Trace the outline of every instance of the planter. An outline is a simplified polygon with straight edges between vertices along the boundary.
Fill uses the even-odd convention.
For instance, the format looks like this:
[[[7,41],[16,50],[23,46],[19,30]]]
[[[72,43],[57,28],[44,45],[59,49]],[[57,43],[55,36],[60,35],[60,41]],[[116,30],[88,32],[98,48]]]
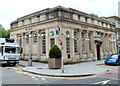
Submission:
[[[61,69],[61,58],[49,58],[48,61],[48,67],[51,69]]]

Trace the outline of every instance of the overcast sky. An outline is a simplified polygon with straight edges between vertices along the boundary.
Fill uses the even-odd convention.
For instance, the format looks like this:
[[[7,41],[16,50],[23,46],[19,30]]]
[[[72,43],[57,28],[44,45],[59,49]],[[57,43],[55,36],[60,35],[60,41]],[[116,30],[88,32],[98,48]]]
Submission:
[[[10,23],[18,18],[32,13],[38,11],[42,10],[42,9],[55,7],[59,5],[66,7],[68,7],[76,9],[80,11],[82,11],[90,14],[93,13],[101,17],[104,16],[106,17],[111,16],[118,15],[118,3],[120,0],[1,0],[0,3],[1,3],[0,6],[0,24],[2,24],[5,29],[10,29]]]

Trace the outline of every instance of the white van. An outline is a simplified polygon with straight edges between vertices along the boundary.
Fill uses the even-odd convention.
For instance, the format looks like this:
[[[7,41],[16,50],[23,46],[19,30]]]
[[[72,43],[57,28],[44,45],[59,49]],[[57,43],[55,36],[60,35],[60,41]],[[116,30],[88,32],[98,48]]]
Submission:
[[[18,44],[14,42],[16,41],[14,39],[0,38],[0,63],[3,64],[10,64],[17,65],[15,64],[19,63],[20,55],[21,52],[22,54],[22,48],[20,48]]]

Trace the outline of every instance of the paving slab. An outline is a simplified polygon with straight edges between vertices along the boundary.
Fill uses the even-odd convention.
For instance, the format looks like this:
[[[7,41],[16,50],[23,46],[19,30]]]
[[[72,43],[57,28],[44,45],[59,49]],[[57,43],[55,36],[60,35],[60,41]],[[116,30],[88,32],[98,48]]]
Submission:
[[[102,73],[107,71],[109,69],[101,66],[99,65],[104,64],[104,60],[100,60],[102,61],[97,61],[85,62],[81,63],[71,64],[64,65],[64,71],[65,71],[63,74],[61,69],[50,69],[48,68],[48,64],[44,63],[37,62],[33,62],[33,66],[28,66],[28,61],[20,61],[19,65],[20,63],[20,65],[24,65],[25,67],[24,66],[23,71],[36,74],[50,76],[54,76],[58,77],[56,76],[67,77],[75,77],[86,76],[90,76],[96,74]]]

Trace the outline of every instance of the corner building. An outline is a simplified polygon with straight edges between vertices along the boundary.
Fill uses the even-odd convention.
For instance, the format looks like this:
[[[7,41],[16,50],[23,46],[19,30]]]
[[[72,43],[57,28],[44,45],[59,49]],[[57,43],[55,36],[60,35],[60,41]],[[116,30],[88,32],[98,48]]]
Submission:
[[[24,52],[22,53],[21,58],[27,60],[31,54],[33,60],[42,61],[46,61],[47,63],[49,56],[49,51],[51,47],[55,44],[63,48],[63,53],[64,61],[65,63],[70,62],[79,62],[84,61],[99,60],[105,58],[106,58],[107,55],[112,54],[117,52],[116,46],[116,42],[115,25],[104,19],[100,18],[96,15],[92,14],[88,14],[74,9],[72,8],[67,8],[59,6],[52,8],[48,8],[19,18],[15,21],[14,20],[11,24],[10,34],[11,38],[15,38],[17,43],[22,47]],[[59,34],[55,33],[59,31]],[[61,42],[62,40],[62,44],[61,46]]]

